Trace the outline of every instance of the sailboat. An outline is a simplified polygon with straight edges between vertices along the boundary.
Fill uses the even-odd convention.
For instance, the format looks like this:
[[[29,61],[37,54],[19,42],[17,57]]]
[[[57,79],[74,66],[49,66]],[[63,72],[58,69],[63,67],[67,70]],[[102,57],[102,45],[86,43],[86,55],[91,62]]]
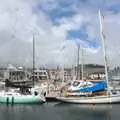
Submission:
[[[107,93],[106,94],[100,95],[96,95],[90,96],[93,94],[89,95],[88,94],[85,96],[72,96],[74,97],[70,96],[71,97],[66,96],[62,96],[55,98],[58,100],[62,102],[72,103],[85,104],[109,104],[120,103],[120,91],[115,91],[115,95],[110,89],[108,78],[107,60],[106,53],[105,38],[105,36],[103,32],[103,28],[102,24],[103,20],[103,15],[102,17],[101,13],[99,9],[99,14],[100,28],[101,34],[102,44],[104,59],[105,68],[106,80],[105,79],[106,83],[106,87],[103,87],[107,89],[103,90]],[[84,93],[83,91],[92,92],[94,92],[92,91],[96,89],[93,87],[90,88],[89,86],[88,88],[86,88],[82,90],[80,90]]]
[[[0,91],[0,103],[13,104],[33,104],[44,103],[46,101],[45,98],[41,93],[42,93],[41,89],[35,86],[34,84],[35,80],[34,82],[34,76],[33,79],[33,87],[30,89],[27,88],[27,92],[23,93],[21,91],[18,87],[18,89],[12,89],[14,88],[8,89],[7,89],[8,87],[6,86],[6,90]],[[34,48],[35,50],[34,45],[34,35],[33,38],[33,75],[34,73],[35,63],[34,56],[35,58],[34,53]]]
[[[13,104],[37,104],[44,103],[45,102],[45,98],[41,95],[42,94],[35,90],[37,89],[33,88],[31,91],[32,92],[28,94],[24,94],[20,93],[18,89],[9,89],[9,91],[6,91],[4,90],[0,92],[0,103]]]

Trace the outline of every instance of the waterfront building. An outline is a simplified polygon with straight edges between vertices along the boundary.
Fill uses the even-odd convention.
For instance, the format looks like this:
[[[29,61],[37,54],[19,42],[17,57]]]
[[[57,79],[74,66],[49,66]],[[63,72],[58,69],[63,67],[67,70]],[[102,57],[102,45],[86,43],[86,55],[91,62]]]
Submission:
[[[94,79],[99,80],[104,79],[105,75],[105,69],[103,65],[93,64],[84,64],[83,67],[83,78],[85,79],[89,79],[96,80]],[[79,68],[79,78],[82,79],[82,75],[81,66],[80,64],[79,66],[75,67],[75,75],[77,75],[77,71]]]

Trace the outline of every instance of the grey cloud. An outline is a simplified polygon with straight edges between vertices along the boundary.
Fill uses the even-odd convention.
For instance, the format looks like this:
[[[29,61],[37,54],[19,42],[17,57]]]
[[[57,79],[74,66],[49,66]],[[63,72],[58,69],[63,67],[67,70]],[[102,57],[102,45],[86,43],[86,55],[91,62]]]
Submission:
[[[90,24],[86,32],[91,36],[94,38],[95,36],[99,37],[99,25],[97,21],[97,17],[96,18],[93,16],[97,16],[96,12],[93,11],[89,8],[82,8],[83,13],[78,11],[75,12],[77,13],[69,18],[64,17],[65,21],[61,22],[58,26],[53,25],[52,21],[49,16],[49,15],[40,10],[36,12],[34,11],[35,7],[39,4],[42,4],[47,6],[50,1],[51,3],[51,8],[48,9],[52,9],[55,7],[53,2],[55,1],[53,0],[45,0],[47,1],[39,0],[25,0],[27,1],[21,0],[10,0],[9,2],[6,0],[2,1],[2,0],[0,2],[0,64],[8,64],[8,63],[27,66],[32,66],[32,40],[33,34],[35,35],[36,51],[36,65],[37,67],[41,65],[54,66],[58,64],[62,64],[67,66],[71,66],[71,65],[76,63],[76,59],[77,49],[75,43],[74,43],[66,38],[67,34],[68,34],[68,30],[75,29],[79,26],[79,27],[87,20]],[[113,19],[112,21],[113,22],[109,21],[107,23],[109,27],[107,34],[108,34],[110,43],[108,43],[109,47],[113,47],[112,50],[116,50],[115,49],[112,45],[116,45],[119,49],[119,22],[116,23],[116,21],[119,21],[120,17],[119,15],[114,15],[110,13],[106,13],[110,16],[106,16],[108,20]],[[84,60],[85,58],[85,63],[98,63],[103,64],[103,57],[101,52],[101,48],[98,52],[99,53],[94,53],[94,54],[89,51],[85,52]],[[61,50],[62,46],[65,41],[67,41],[65,44],[65,48],[62,52]],[[119,63],[119,59],[116,59],[116,63]],[[116,55],[112,57],[114,58],[118,57],[116,53]],[[90,11],[91,12],[87,13],[86,12],[86,11]],[[113,52],[111,50],[111,57]],[[113,41],[114,38],[116,42]],[[59,21],[62,21],[63,17],[62,19]]]

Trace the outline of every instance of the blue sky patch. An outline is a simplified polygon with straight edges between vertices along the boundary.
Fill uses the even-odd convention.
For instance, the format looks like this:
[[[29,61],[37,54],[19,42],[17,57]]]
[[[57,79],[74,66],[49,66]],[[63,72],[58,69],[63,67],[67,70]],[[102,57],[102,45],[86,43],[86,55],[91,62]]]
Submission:
[[[74,41],[77,46],[78,44],[78,47],[81,43],[86,42],[84,43],[88,45],[88,47],[93,48],[98,48],[100,44],[100,41],[96,39],[91,39],[89,38],[87,33],[85,31],[79,30],[75,30],[73,31],[69,31],[68,34],[68,39]],[[81,46],[83,46],[84,47],[83,43]]]

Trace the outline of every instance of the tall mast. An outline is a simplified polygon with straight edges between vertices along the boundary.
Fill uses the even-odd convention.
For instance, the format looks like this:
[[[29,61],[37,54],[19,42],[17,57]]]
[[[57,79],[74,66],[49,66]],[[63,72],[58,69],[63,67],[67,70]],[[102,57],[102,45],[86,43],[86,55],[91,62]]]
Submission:
[[[100,30],[102,42],[103,55],[105,56],[103,56],[104,58],[105,72],[106,75],[107,87],[108,88],[107,95],[109,94],[109,87],[108,74],[108,67],[107,62],[106,49],[105,38],[106,40],[104,31],[103,26],[104,17],[105,16],[101,15],[101,13],[99,9],[99,18],[100,26]]]
[[[83,52],[83,48],[81,48],[81,59],[82,57],[81,63],[82,61],[81,66],[81,78],[83,81],[84,77],[84,71],[82,70],[84,70],[83,66],[84,68],[84,63]]]
[[[65,79],[64,72],[65,74],[64,62],[61,66],[62,74],[62,87],[64,85]],[[64,48],[62,51],[62,56],[64,59]]]
[[[74,56],[72,69],[72,80],[76,80],[77,78],[77,66],[76,68],[77,64],[77,58],[76,51],[76,47],[74,47]]]
[[[64,80],[65,82],[64,75],[64,66],[62,66],[62,85],[64,85]]]
[[[80,74],[80,70],[79,67],[80,69],[79,58],[80,46],[81,45],[78,45],[78,49],[77,62],[77,78],[78,80],[80,76],[79,72]]]
[[[35,83],[35,78],[34,74],[35,70],[35,43],[34,34],[33,37],[33,87]]]

